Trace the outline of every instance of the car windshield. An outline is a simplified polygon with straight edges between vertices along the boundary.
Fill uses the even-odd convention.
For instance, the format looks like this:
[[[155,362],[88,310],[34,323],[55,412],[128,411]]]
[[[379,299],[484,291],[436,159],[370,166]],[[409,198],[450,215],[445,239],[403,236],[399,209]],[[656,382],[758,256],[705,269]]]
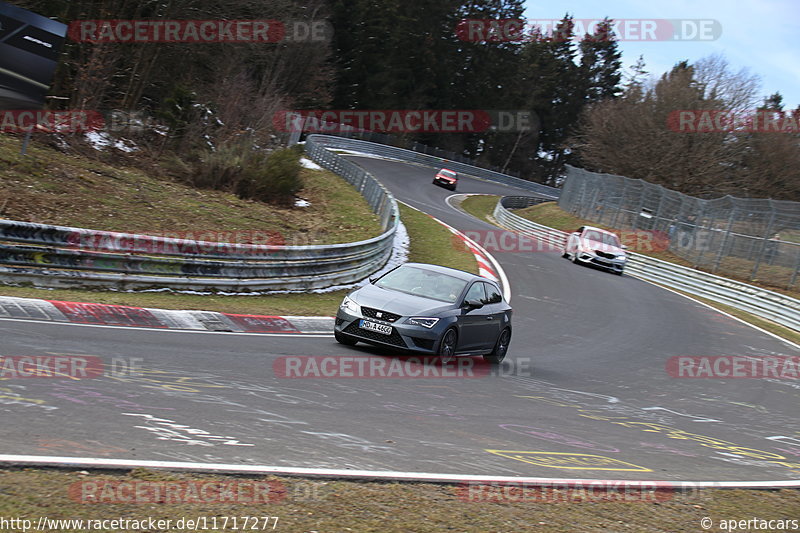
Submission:
[[[620,246],[620,242],[617,236],[614,234],[593,230],[589,230],[584,233],[584,238],[588,240],[619,248]]]
[[[382,288],[433,299],[449,303],[455,303],[468,282],[446,274],[420,268],[403,266],[385,275],[378,280],[375,285]]]
[[[455,177],[456,175],[456,173],[448,170],[441,170],[440,173],[441,174],[447,177]]]

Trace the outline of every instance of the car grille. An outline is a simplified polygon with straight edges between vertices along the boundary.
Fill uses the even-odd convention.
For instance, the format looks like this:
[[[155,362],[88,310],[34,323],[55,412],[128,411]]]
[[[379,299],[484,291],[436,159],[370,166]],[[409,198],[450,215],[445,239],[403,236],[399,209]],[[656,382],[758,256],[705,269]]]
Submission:
[[[595,250],[595,253],[600,257],[608,259],[612,259],[616,258],[616,254],[612,253],[604,252],[600,250]]]
[[[361,308],[362,314],[366,317],[370,318],[374,318],[382,320],[389,322],[394,322],[402,316],[396,314],[378,310],[376,309],[362,306]],[[381,317],[376,315],[381,312]]]
[[[344,329],[344,333],[371,340],[404,348],[408,346],[397,332],[393,327],[391,335],[386,335],[361,328],[357,325],[360,321],[356,320]]]

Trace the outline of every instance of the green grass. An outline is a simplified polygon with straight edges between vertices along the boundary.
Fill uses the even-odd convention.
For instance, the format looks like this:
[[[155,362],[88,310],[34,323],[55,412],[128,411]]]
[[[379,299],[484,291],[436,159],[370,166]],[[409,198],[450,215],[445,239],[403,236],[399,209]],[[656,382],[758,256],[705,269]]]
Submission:
[[[460,206],[463,210],[482,221],[491,221],[490,217],[492,214],[500,197],[492,195],[473,195],[465,198],[461,201]]]
[[[747,520],[756,517],[767,520],[797,519],[800,506],[800,490],[733,490],[713,489],[665,495],[664,501],[590,502],[576,500],[547,503],[535,501],[501,502],[467,501],[456,486],[418,483],[362,482],[327,480],[309,480],[287,477],[253,477],[175,473],[137,469],[130,471],[83,471],[30,468],[0,469],[0,517],[30,519],[35,526],[41,516],[50,519],[170,519],[174,525],[180,519],[205,517],[209,525],[215,516],[219,525],[224,517],[279,517],[274,531],[297,532],[355,532],[359,533],[510,532],[535,531],[545,533],[572,531],[601,532],[695,533],[702,530],[699,522],[706,516],[714,521],[716,531],[721,520]],[[72,484],[106,482],[131,483],[145,481],[177,484],[188,481],[225,483],[238,482],[240,487],[256,482],[266,483],[283,498],[276,502],[255,504],[235,503],[81,503],[80,491],[70,496],[68,491]],[[274,518],[266,526],[258,531],[273,531]],[[185,531],[173,526],[156,531]],[[82,530],[65,528],[58,531],[75,532]],[[218,531],[234,531],[230,523],[227,529]],[[108,501],[109,493],[100,496]]]
[[[400,204],[400,210],[401,218],[411,238],[409,254],[409,261],[416,262],[432,263],[478,274],[478,266],[473,255],[459,239],[447,229],[427,215],[408,206]]]

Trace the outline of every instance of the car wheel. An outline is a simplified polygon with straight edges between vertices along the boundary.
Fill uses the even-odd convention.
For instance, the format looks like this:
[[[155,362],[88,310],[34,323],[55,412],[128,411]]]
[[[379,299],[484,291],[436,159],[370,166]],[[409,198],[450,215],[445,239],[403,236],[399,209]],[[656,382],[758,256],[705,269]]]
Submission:
[[[444,333],[439,345],[438,354],[442,362],[446,363],[454,359],[457,345],[457,333],[455,329],[451,328]]]
[[[511,333],[510,329],[506,328],[501,333],[491,353],[483,356],[484,360],[492,364],[498,364],[502,362],[506,355],[510,341]]]
[[[350,346],[354,346],[358,341],[354,338],[336,331],[335,330],[334,335],[336,341],[344,345]]]

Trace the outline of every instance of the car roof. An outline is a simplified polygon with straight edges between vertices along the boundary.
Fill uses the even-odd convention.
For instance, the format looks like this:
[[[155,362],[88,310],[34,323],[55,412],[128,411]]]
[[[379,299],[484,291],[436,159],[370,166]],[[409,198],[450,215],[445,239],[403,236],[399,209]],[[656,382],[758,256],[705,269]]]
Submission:
[[[414,263],[410,262],[408,263],[404,263],[402,266],[414,267],[440,273],[452,276],[466,281],[479,280],[493,282],[490,279],[464,271],[448,267],[438,265],[421,263]]]
[[[440,172],[446,171],[454,174],[458,174],[456,172],[450,169],[445,168],[441,168],[439,172]]]
[[[584,226],[583,231],[583,232],[590,231],[594,231],[602,233],[614,235],[616,236],[616,233],[610,231],[595,227],[589,226]]]

